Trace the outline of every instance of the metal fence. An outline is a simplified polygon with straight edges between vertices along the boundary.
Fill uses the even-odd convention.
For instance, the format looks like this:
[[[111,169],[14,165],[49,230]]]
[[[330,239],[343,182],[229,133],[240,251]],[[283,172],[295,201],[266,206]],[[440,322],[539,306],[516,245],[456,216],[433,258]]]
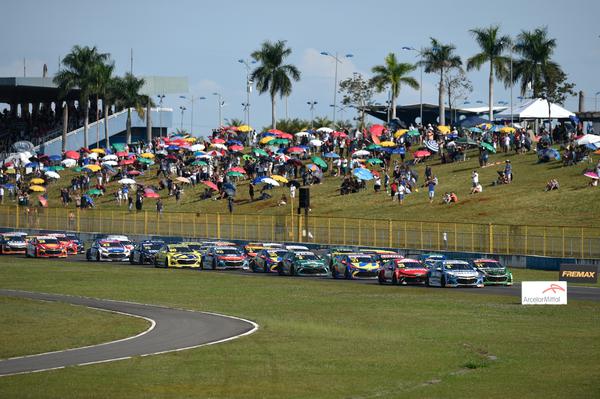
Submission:
[[[296,215],[278,216],[251,214],[166,213],[159,214],[150,211],[136,212],[113,210],[87,210],[56,208],[29,208],[3,205],[0,209],[0,226],[17,229],[24,228],[119,234],[134,234],[243,240],[262,241],[290,241],[340,245],[399,248],[425,250],[443,250],[497,254],[534,255],[555,257],[600,258],[600,229],[588,227],[507,225],[350,218]]]

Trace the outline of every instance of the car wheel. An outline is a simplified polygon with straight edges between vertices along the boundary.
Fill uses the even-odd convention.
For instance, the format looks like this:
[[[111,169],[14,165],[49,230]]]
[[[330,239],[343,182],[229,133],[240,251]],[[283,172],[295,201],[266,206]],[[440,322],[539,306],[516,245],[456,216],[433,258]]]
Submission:
[[[216,259],[213,259],[212,264],[212,270],[216,270],[217,268]]]
[[[169,266],[168,258],[165,258],[164,264],[164,268],[168,268]]]
[[[290,265],[290,270],[289,272],[290,276],[294,276],[295,274],[294,266],[292,265]]]
[[[96,256],[96,261],[99,262],[100,260],[100,256],[98,252]]]
[[[158,268],[159,266],[159,264],[157,258],[155,258],[153,262],[155,268]]]
[[[129,257],[129,260],[130,264],[134,265],[133,264],[135,263],[134,260],[132,253]]]
[[[398,285],[398,279],[395,273],[394,275],[393,273],[392,278],[392,285]]]
[[[352,279],[352,277],[348,269],[346,267],[344,274],[344,278],[348,280]]]
[[[379,284],[384,285],[386,281],[384,275],[383,277],[383,273],[379,273],[378,276],[378,280]]]
[[[339,278],[339,274],[336,269],[332,267],[331,272],[332,277],[333,279],[337,279]]]
[[[440,286],[441,288],[445,288],[446,284],[445,276],[442,276],[440,280]]]
[[[91,257],[90,252],[88,249],[86,252],[86,259],[87,261],[91,261]]]
[[[283,266],[280,266],[277,270],[279,276],[283,276],[284,274]]]

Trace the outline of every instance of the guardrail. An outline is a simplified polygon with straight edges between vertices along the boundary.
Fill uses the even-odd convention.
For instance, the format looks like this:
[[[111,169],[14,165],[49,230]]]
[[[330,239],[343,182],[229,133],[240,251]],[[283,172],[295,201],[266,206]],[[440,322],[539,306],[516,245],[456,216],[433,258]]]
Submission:
[[[589,227],[512,225],[433,222],[402,220],[370,219],[296,215],[222,214],[165,212],[161,214],[151,211],[132,212],[116,210],[46,208],[5,205],[0,207],[0,226],[13,229],[25,228],[113,234],[134,234],[261,241],[304,242],[333,245],[400,248],[429,251],[446,251],[481,253],[500,255],[533,255],[553,257],[592,259],[600,258],[600,229]]]

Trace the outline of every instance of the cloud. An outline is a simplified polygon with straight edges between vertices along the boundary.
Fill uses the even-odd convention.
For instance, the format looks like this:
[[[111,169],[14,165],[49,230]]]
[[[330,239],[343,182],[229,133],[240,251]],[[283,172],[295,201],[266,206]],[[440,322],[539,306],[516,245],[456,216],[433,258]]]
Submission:
[[[304,51],[301,61],[298,66],[305,78],[335,79],[335,60],[330,56],[324,56],[317,50],[313,48],[309,48]],[[347,58],[342,55],[338,55],[338,57],[342,62],[338,64],[338,81],[351,77],[354,72],[362,73],[351,60],[351,58]]]

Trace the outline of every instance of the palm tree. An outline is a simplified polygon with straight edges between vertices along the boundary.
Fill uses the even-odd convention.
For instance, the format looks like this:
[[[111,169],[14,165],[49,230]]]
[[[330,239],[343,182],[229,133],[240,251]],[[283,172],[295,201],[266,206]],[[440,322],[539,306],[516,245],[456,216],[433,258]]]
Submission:
[[[519,34],[514,48],[516,52],[520,54],[521,58],[513,62],[513,82],[520,82],[520,87],[521,95],[525,95],[530,85],[535,98],[540,97],[543,93],[544,82],[547,76],[555,76],[563,71],[559,65],[551,60],[553,54],[556,47],[556,39],[548,38],[547,26],[543,28],[537,28],[533,31],[523,31]]]
[[[499,25],[483,28],[478,28],[470,30],[481,50],[481,51],[468,59],[467,70],[475,69],[479,70],[485,62],[490,62],[489,79],[488,85],[489,91],[488,101],[489,107],[489,120],[493,120],[494,77],[505,80],[508,74],[508,65],[510,61],[508,57],[502,55],[506,49],[510,46],[511,40],[509,36],[500,36],[499,31]]]
[[[451,44],[443,44],[434,38],[431,38],[431,47],[424,49],[421,54],[421,60],[418,64],[423,66],[426,73],[440,73],[440,79],[438,87],[439,93],[439,125],[445,125],[445,107],[444,102],[445,90],[444,79],[446,71],[452,68],[459,68],[463,65],[460,56],[454,54],[455,46]]]
[[[54,83],[58,85],[62,98],[71,90],[78,88],[80,92],[79,101],[84,110],[84,147],[88,147],[89,103],[89,98],[93,91],[94,81],[93,71],[96,64],[103,63],[108,60],[110,54],[104,53],[99,53],[96,47],[80,46],[77,45],[72,48],[71,52],[64,57],[62,61],[63,69],[58,72],[54,78]],[[66,136],[65,129],[63,129],[63,149],[66,145]]]
[[[300,81],[301,73],[294,65],[288,64],[283,64],[284,60],[291,54],[292,50],[286,47],[286,41],[278,41],[274,43],[267,41],[263,42],[260,50],[256,50],[251,54],[252,58],[261,63],[251,74],[251,80],[255,81],[257,89],[260,94],[264,93],[268,91],[271,97],[272,109],[272,129],[276,128],[276,96],[278,93],[280,97],[289,96],[292,90],[292,83],[290,78],[296,81]]]
[[[96,99],[101,98],[103,107],[104,123],[105,145],[107,149],[109,147],[108,128],[107,122],[108,120],[108,115],[109,101],[113,101],[114,87],[114,77],[112,76],[114,69],[114,63],[99,63],[94,66],[93,70],[94,82],[94,89],[96,93]],[[99,147],[99,138],[97,134],[97,141],[96,146]],[[96,121],[97,127],[99,126],[99,121]],[[96,104],[98,104],[98,100],[96,100]]]
[[[155,106],[150,97],[139,93],[145,82],[143,78],[139,78],[130,73],[126,73],[123,78],[118,79],[118,85],[117,85],[119,94],[116,103],[120,107],[127,108],[127,124],[126,143],[131,145],[131,108],[133,108],[141,119],[144,119],[145,115],[145,107],[150,100],[150,106]]]
[[[388,85],[391,91],[391,95],[392,119],[396,119],[396,100],[400,92],[401,85],[405,84],[414,89],[419,89],[419,83],[412,77],[406,75],[408,74],[416,69],[415,65],[408,63],[398,63],[397,59],[394,53],[389,53],[385,58],[385,65],[378,65],[373,67],[372,72],[376,75],[370,80],[378,92],[383,92]]]

